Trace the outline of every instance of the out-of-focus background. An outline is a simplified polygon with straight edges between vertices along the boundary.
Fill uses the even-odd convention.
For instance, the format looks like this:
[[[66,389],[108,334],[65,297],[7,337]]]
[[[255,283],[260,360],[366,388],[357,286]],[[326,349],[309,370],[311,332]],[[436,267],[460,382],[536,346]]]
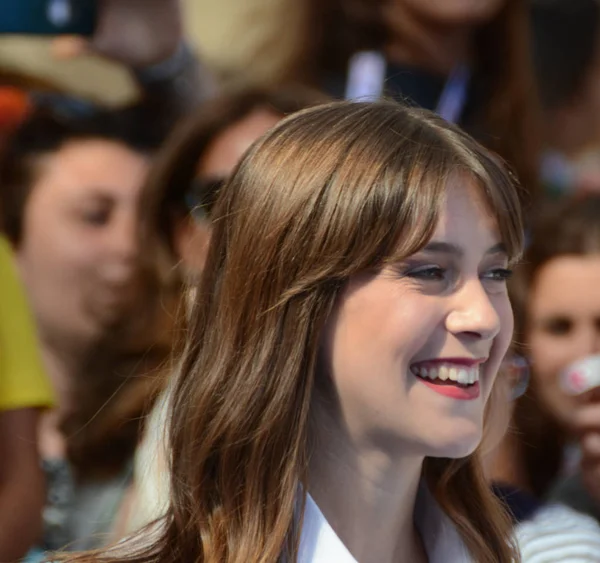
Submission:
[[[209,0],[183,0],[184,19],[187,36],[190,42],[217,71],[229,76],[233,80],[236,74],[243,73],[242,81],[261,83],[272,80],[285,62],[289,52],[293,49],[294,35],[300,33],[293,13],[298,11],[298,3],[291,0],[223,0],[216,2]],[[117,64],[93,56],[85,57],[80,60],[57,62],[50,47],[51,40],[27,37],[5,37],[0,39],[0,66],[7,69],[18,69],[49,80],[68,91],[107,103],[122,103],[130,100],[136,95],[137,90],[127,71]],[[276,49],[271,49],[268,57],[256,57],[256,53],[274,42],[278,45]]]

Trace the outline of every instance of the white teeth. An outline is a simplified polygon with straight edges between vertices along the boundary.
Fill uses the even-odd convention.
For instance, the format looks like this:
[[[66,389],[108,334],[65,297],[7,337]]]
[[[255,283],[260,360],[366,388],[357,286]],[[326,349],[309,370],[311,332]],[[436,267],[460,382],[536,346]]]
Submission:
[[[453,367],[452,366],[449,370],[449,379],[453,381],[458,381],[458,372],[457,368]]]
[[[438,367],[411,366],[412,373],[422,378],[434,380],[437,379],[444,381],[450,380],[458,383],[464,385],[472,384],[479,381],[479,366],[470,367],[460,366],[450,364],[443,364]]]
[[[458,382],[464,385],[470,383],[470,377],[468,371],[465,369],[462,369],[458,370]]]

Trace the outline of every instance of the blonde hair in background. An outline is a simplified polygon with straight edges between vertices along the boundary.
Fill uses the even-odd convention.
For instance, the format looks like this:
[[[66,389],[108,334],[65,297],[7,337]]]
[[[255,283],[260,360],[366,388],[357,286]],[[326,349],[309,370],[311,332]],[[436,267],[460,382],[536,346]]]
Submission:
[[[308,491],[307,470],[311,440],[311,411],[317,389],[315,385],[321,330],[348,278],[413,253],[429,241],[444,201],[448,178],[462,173],[474,179],[498,224],[499,233],[512,258],[519,257],[523,242],[519,199],[515,182],[498,160],[459,129],[426,112],[387,102],[353,104],[338,102],[303,111],[283,121],[252,147],[220,194],[213,216],[214,231],[203,280],[196,300],[181,371],[174,389],[170,426],[172,489],[168,513],[149,547],[138,541],[105,552],[66,557],[70,561],[125,561],[129,563],[269,563],[297,561],[300,490]],[[425,459],[423,473],[433,495],[453,523],[477,563],[507,563],[520,560],[511,541],[511,522],[484,479],[478,453],[463,459]]]

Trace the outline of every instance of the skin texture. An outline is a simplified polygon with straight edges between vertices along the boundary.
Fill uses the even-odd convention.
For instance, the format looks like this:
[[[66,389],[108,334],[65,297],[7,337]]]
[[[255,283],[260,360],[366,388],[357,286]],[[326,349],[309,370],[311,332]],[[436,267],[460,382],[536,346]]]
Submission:
[[[0,412],[0,476],[0,561],[15,561],[21,559],[38,538],[41,531],[41,515],[45,500],[45,490],[44,479],[39,460],[37,444],[37,428],[39,413],[36,409],[20,409]]]
[[[474,451],[482,437],[484,408],[512,336],[513,319],[505,282],[508,256],[496,249],[499,242],[495,221],[486,210],[479,195],[468,179],[456,177],[448,185],[447,200],[431,242],[453,244],[460,249],[461,256],[443,251],[421,251],[398,264],[351,279],[325,332],[322,377],[330,376],[338,409],[315,407],[316,428],[321,429],[310,470],[311,494],[346,546],[362,562],[425,561],[420,538],[413,525],[413,510],[424,457],[463,457]],[[431,389],[409,371],[412,363],[441,358],[480,359],[480,397],[466,402],[441,395]]]

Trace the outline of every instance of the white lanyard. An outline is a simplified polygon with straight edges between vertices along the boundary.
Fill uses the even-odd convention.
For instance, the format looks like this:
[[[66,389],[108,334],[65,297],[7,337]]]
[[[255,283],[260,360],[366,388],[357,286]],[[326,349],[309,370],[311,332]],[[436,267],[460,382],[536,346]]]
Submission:
[[[362,51],[353,55],[350,59],[345,94],[345,99],[359,101],[373,101],[378,99],[382,96],[385,82],[387,64],[384,56],[379,51]],[[455,123],[459,120],[466,105],[470,80],[470,68],[465,64],[458,64],[447,79],[437,104],[436,112],[447,121]]]

